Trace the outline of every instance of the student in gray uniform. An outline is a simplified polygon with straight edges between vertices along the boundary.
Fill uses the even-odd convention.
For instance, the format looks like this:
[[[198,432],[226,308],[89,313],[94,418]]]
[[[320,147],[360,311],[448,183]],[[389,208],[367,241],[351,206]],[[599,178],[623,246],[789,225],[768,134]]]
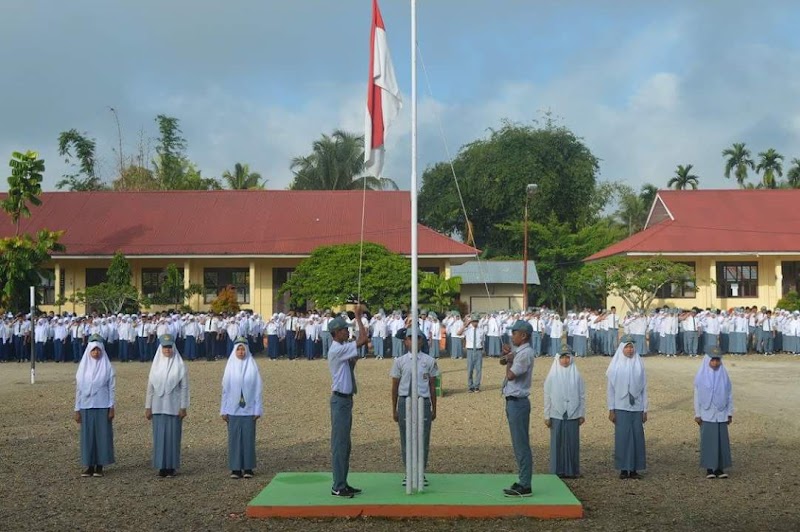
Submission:
[[[145,406],[145,418],[152,421],[153,437],[153,467],[159,470],[159,477],[174,477],[180,465],[180,459],[182,428],[182,421],[186,417],[189,404],[189,386],[187,370],[180,354],[175,346],[174,336],[165,333],[159,339],[159,346],[156,351],[149,375]]]
[[[732,423],[733,407],[732,384],[721,359],[722,355],[719,347],[714,347],[711,354],[704,357],[694,382],[694,399],[695,421],[700,427],[700,464],[706,471],[706,478],[711,479],[717,478],[726,479],[729,475],[724,471],[732,465],[728,426]]]
[[[532,327],[527,321],[518,320],[511,327],[512,334],[511,339],[514,349],[507,344],[502,345],[503,355],[499,362],[505,366],[505,377],[502,388],[502,393],[505,399],[505,408],[516,462],[518,469],[518,481],[502,491],[506,497],[528,497],[532,495],[531,485],[533,466],[529,435],[530,417],[530,391],[533,367],[533,351],[530,345]]]
[[[638,471],[646,468],[646,451],[643,425],[648,419],[647,381],[643,364],[640,356],[636,351],[633,338],[629,335],[624,335],[619,345],[606,373],[607,379],[607,401],[610,421],[615,425],[615,468],[620,471],[619,479],[640,479]]]
[[[575,365],[572,351],[568,345],[562,345],[559,357],[555,358],[544,383],[544,423],[550,430],[550,473],[563,478],[576,478],[580,476],[580,427],[585,421],[585,386],[583,378]]]
[[[76,375],[76,392],[74,412],[74,419],[80,426],[80,440],[81,462],[85,469],[81,477],[103,477],[103,467],[114,463],[113,432],[112,422],[115,416],[115,373],[107,355],[100,336],[92,336],[82,356]]]
[[[257,364],[249,349],[247,339],[240,336],[235,340],[233,350],[228,358],[222,381],[222,393],[220,415],[226,423],[228,431],[228,461],[231,479],[252,478],[256,462],[255,440],[256,430],[256,422],[263,414],[262,390],[263,385]]]
[[[358,336],[355,342],[348,342],[349,333],[347,321],[340,317],[331,320],[329,327],[333,340],[328,353],[328,363],[332,379],[332,394],[330,399],[331,421],[332,486],[331,495],[339,497],[351,498],[363,490],[350,486],[347,482],[351,450],[351,436],[353,397],[357,391],[354,370],[359,354],[358,349],[368,343],[368,335],[361,318],[363,312],[360,304],[355,311],[355,322],[358,328]]]
[[[413,360],[411,352],[413,338],[411,328],[397,332],[404,338],[406,353],[401,357],[394,360],[390,373],[392,380],[392,387],[391,392],[392,402],[393,420],[398,423],[400,435],[402,463],[406,466],[406,402],[411,398],[411,384],[413,369]],[[424,399],[424,466],[427,470],[431,428],[432,421],[436,419],[436,407],[435,380],[440,374],[436,360],[422,351],[423,346],[424,334],[418,330],[417,360],[418,384],[418,396]],[[425,486],[429,485],[427,479],[423,477]],[[405,476],[401,485],[406,486]]]

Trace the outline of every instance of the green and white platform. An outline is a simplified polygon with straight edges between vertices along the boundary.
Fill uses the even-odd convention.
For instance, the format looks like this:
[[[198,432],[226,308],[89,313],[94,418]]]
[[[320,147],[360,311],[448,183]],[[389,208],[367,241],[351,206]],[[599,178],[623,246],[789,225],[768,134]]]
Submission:
[[[310,518],[357,517],[361,516],[399,518],[425,517],[446,518],[488,518],[524,516],[546,519],[582,518],[583,506],[563,481],[554,475],[533,475],[533,496],[523,498],[504,497],[502,490],[516,481],[516,476],[507,474],[426,474],[430,484],[423,492],[407,495],[401,483],[402,473],[350,473],[347,480],[350,484],[362,489],[363,493],[351,498],[340,498],[330,495],[331,477],[329,472],[308,473],[278,473],[263,490],[249,503],[246,513],[251,517]]]

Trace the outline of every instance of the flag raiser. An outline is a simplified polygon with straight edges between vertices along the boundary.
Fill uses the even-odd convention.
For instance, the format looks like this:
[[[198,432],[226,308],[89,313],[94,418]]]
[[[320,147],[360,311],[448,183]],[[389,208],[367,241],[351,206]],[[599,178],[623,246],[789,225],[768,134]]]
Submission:
[[[365,121],[365,166],[377,177],[381,177],[383,164],[385,137],[386,129],[399,112],[402,106],[402,102],[391,59],[383,20],[380,11],[377,0],[373,0],[372,19],[370,37],[370,56],[366,114]]]

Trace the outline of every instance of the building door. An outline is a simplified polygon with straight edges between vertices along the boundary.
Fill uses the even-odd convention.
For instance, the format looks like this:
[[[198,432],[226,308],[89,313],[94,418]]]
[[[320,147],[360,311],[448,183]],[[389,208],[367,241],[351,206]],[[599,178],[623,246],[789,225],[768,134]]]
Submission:
[[[792,291],[800,293],[800,261],[782,261],[782,290],[781,295],[785,296],[788,292]]]

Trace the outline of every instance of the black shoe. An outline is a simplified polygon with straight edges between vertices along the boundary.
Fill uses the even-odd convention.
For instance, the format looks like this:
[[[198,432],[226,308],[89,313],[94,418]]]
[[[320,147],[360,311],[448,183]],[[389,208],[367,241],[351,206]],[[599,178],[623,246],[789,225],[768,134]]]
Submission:
[[[230,476],[231,479],[238,479],[242,478],[242,472],[239,470],[232,470]]]
[[[362,493],[363,490],[359,488],[356,488],[347,484],[346,487],[347,490],[351,491],[354,495]]]
[[[532,491],[530,487],[524,487],[518,484],[519,483],[514,483],[511,487],[503,490],[504,495],[508,497],[528,497],[532,496]]]
[[[711,469],[707,469],[706,479],[713,479],[717,478],[717,476],[715,472]]]
[[[167,476],[167,474],[168,474],[166,469],[160,469],[158,475],[159,477],[163,478]]]
[[[174,469],[167,469],[167,476],[170,477],[176,477],[177,475],[176,470]]]
[[[630,479],[634,479],[636,480],[641,479],[641,477],[636,470],[630,472],[629,477]]]
[[[82,472],[81,477],[88,478],[88,477],[92,477],[94,473],[94,467],[89,467],[84,471]]]
[[[103,467],[98,465],[98,466],[95,467],[95,470],[92,476],[94,477],[98,477],[99,478],[104,476],[103,471]]]
[[[628,479],[629,477],[629,472],[626,470],[622,470],[619,475],[619,479]]]
[[[250,479],[248,478],[253,478],[254,474],[252,470],[248,469],[249,470],[244,470],[243,478]]]
[[[331,489],[331,495],[333,496],[345,498],[352,498],[354,497],[354,493],[348,489],[344,488],[339,490]]]
[[[728,474],[724,473],[724,471],[720,469],[714,472],[716,473],[717,478],[721,479],[725,479],[729,478]]]

